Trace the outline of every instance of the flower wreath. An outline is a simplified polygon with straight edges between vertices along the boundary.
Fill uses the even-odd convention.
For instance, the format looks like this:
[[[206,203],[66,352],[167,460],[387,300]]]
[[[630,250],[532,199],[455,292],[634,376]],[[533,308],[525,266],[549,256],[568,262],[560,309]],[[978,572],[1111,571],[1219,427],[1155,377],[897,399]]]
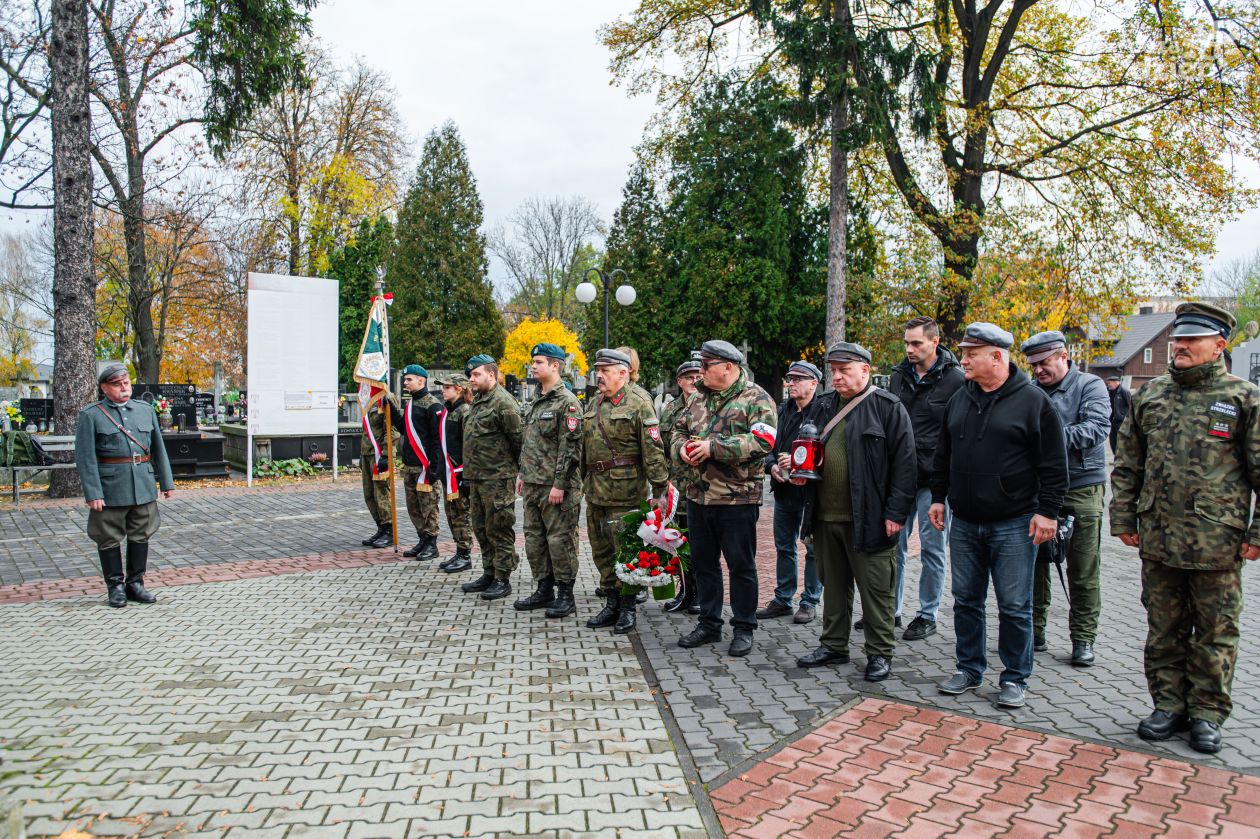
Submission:
[[[676,514],[679,502],[679,493],[672,484],[667,484],[665,492],[655,509],[645,501],[641,503],[639,510],[629,513],[614,521],[617,551],[614,561],[614,568],[617,578],[622,582],[622,594],[633,594],[641,587],[651,588],[655,599],[664,600],[673,599],[690,564],[690,547],[684,530],[670,526]]]

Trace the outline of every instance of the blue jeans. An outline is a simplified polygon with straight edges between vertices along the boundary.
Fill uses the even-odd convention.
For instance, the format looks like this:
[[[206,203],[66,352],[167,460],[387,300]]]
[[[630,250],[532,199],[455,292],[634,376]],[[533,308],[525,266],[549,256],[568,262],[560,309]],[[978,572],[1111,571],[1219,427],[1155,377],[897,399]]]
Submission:
[[[805,510],[805,501],[776,497],[774,504],[773,531],[777,557],[777,581],[774,600],[784,606],[791,608],[797,587],[797,545]],[[801,605],[816,609],[821,601],[822,585],[818,575],[812,540],[805,548],[804,589],[801,599]]]
[[[946,544],[952,518],[950,507],[945,505],[945,531],[938,531],[931,525],[928,514],[932,502],[930,489],[923,488],[917,491],[914,509],[906,520],[900,535],[896,557],[895,614],[901,617],[904,591],[904,574],[908,545],[916,519],[918,519],[922,568],[919,581],[919,605],[917,616],[930,621],[936,622],[945,578]]]
[[[1028,533],[1031,514],[1002,521],[979,524],[955,518],[950,529],[950,543],[957,669],[978,681],[986,670],[986,603],[989,580],[992,579],[999,612],[998,651],[1004,668],[999,681],[1023,684],[1031,673],[1033,660],[1032,604],[1036,550]]]

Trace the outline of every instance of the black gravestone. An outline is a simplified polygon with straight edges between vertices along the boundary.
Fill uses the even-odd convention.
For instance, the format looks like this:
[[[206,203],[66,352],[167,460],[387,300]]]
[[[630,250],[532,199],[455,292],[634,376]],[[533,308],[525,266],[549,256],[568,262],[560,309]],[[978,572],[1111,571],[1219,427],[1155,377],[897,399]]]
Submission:
[[[216,407],[213,393],[197,392],[195,395],[195,402],[198,418],[208,420],[212,425],[216,417]]]
[[[196,388],[191,384],[133,384],[132,398],[153,404],[159,399],[166,398],[170,404],[170,409],[176,425],[188,430],[198,429],[197,419]]]
[[[41,430],[47,430],[52,427],[54,420],[53,400],[42,398],[24,398],[19,400],[19,409],[24,419],[26,424],[33,424]]]

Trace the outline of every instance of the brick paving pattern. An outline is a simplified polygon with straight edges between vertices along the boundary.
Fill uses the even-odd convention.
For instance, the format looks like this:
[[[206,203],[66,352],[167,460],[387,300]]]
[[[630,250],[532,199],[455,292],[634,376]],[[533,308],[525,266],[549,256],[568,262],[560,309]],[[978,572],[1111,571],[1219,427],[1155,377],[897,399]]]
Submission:
[[[465,575],[446,576],[425,563],[398,563],[161,589],[158,605],[103,609],[98,595],[6,606],[0,612],[0,715],[8,786],[20,788],[31,836],[55,835],[72,826],[100,835],[217,837],[462,836],[534,834],[563,829],[600,835],[705,836],[704,826],[629,639],[577,629],[573,618],[557,622],[454,591]],[[527,572],[518,572],[515,583],[527,587]]]
[[[866,699],[710,793],[724,830],[730,837],[985,837],[994,835],[1100,837],[1255,837],[1260,819],[1260,778],[882,700]]]

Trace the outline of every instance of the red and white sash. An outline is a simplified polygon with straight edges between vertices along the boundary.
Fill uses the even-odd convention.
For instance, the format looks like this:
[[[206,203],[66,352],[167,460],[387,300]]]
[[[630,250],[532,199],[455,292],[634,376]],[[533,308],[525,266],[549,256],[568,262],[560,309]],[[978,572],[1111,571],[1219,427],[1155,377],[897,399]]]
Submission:
[[[448,451],[445,423],[450,410],[444,406],[439,414],[438,421],[439,438],[442,449],[445,468],[445,485],[447,497],[451,499],[458,497],[459,491],[459,477],[464,469],[462,464],[456,465],[451,458]]]
[[[416,403],[413,399],[408,405],[405,415],[405,421],[404,426],[408,442],[413,452],[421,462],[420,473],[417,483],[424,484],[429,482],[429,474],[430,462],[419,435],[414,426],[413,419],[413,412],[416,407]]]

